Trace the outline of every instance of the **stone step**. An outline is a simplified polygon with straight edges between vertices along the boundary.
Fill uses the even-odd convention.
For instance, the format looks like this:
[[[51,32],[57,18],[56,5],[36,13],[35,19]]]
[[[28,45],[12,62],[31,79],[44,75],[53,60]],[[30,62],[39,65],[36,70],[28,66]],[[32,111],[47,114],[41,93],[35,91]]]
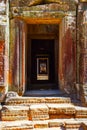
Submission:
[[[29,107],[30,110],[29,115],[29,119],[32,120],[45,120],[49,119],[49,109],[47,105],[45,104],[34,104],[30,105],[30,109]]]
[[[29,105],[37,103],[35,104],[39,103],[37,104],[42,103],[58,103],[56,104],[61,103],[71,103],[71,99],[68,97],[22,97],[18,96],[20,97],[15,97],[7,98],[6,103],[5,101],[6,105]]]
[[[75,105],[68,103],[70,104],[66,103],[62,104],[61,102],[61,104],[43,103],[45,104],[41,103],[39,104],[32,104],[28,106],[14,106],[4,105],[0,111],[2,112],[0,112],[1,114],[1,120],[4,121],[10,121],[23,120],[27,120],[36,121],[41,120],[56,119],[63,118],[61,119],[67,118],[65,119],[76,118],[87,118],[87,109],[86,107],[74,106]]]
[[[52,119],[44,121],[33,121],[34,127],[34,128],[38,130],[41,129],[45,130],[46,128],[48,130],[48,128],[52,128],[50,129],[54,128],[58,128],[62,129],[63,127],[63,130],[67,129],[66,128],[70,130],[72,129],[72,130],[76,129],[74,130],[78,129],[79,130],[80,127],[81,129],[82,123],[86,123],[84,122],[86,121],[82,122],[73,118],[71,119]]]
[[[10,121],[6,122],[0,122],[0,130],[33,130],[34,128],[34,126],[32,122],[30,121],[23,120],[21,121],[14,121],[8,122]]]
[[[75,118],[87,118],[87,107],[75,106],[76,114],[75,113]]]
[[[29,107],[25,106],[19,107],[21,106],[6,106],[6,105],[2,107],[1,112],[1,120],[4,121],[9,121],[22,120],[28,120],[29,118]]]
[[[83,120],[85,121],[82,120],[80,121],[77,119],[72,118],[74,119],[56,119],[52,120],[40,121],[28,121],[24,120],[20,121],[10,121],[10,122],[8,121],[0,122],[0,130],[84,130],[80,128],[86,128],[87,128],[87,121]],[[87,129],[84,129],[86,130],[87,130]]]
[[[66,130],[79,130],[80,129],[82,124],[80,124],[82,123],[76,120],[71,120],[73,119],[69,120],[66,120],[65,122],[65,126]]]
[[[76,113],[76,111],[74,105],[70,104],[55,104],[57,105],[53,104],[47,104],[47,105],[49,109],[49,117],[50,119],[63,118],[73,118]]]
[[[74,118],[72,117],[79,118],[87,118],[87,108],[81,107],[75,107],[74,105],[70,104],[44,104],[40,103],[42,104],[32,104],[29,106],[6,106],[6,105],[2,107],[1,112],[1,117],[2,121],[7,121],[22,120],[34,120],[32,121],[39,120],[46,120],[51,119],[64,118],[68,119],[66,118]]]

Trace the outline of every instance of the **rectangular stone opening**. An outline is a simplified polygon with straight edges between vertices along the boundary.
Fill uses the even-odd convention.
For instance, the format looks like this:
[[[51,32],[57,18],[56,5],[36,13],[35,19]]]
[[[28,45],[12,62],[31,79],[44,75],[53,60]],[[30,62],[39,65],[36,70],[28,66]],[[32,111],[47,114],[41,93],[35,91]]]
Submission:
[[[27,25],[27,36],[26,53],[26,77],[27,77],[26,81],[26,86],[27,90],[36,89],[34,90],[41,89],[54,89],[58,88],[58,52],[59,54],[58,47],[58,29],[59,29],[58,25],[49,25],[43,24],[45,25],[39,24],[35,24],[37,25]],[[57,31],[57,35],[56,37],[56,33]]]

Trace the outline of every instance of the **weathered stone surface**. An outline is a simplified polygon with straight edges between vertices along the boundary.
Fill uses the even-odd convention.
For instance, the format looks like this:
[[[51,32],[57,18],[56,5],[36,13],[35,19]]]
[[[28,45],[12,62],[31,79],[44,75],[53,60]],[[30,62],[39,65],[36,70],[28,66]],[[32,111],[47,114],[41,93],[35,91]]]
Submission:
[[[87,118],[87,108],[85,107],[77,107],[79,106],[75,107],[76,113],[75,117],[78,118]]]
[[[78,76],[80,81],[80,88],[81,100],[84,106],[87,106],[86,99],[85,101],[86,93],[87,88],[86,90],[87,84],[87,12],[86,7],[87,9],[87,3],[83,3],[85,4],[80,4],[79,6],[78,13],[78,20],[77,18],[78,26],[78,33],[77,31],[78,35],[77,34],[78,38],[78,41],[79,39],[77,46],[78,44],[78,51],[79,52],[78,55],[79,60],[78,58],[79,63],[80,63],[78,67],[79,67],[79,71],[80,70],[78,74],[80,75]],[[80,10],[80,8],[80,6],[82,8]],[[82,10],[83,11],[79,11],[81,10]],[[81,50],[80,52],[79,49]],[[82,7],[81,6],[82,5]]]
[[[30,105],[30,111],[29,116],[30,120],[45,120],[49,119],[49,115],[48,112],[49,110],[46,104],[37,104],[35,105]]]
[[[49,118],[52,119],[62,119],[60,118],[64,119],[68,119],[73,118],[75,117],[73,115],[65,114],[49,114]]]
[[[75,38],[76,26],[75,17],[73,13],[70,17],[69,15],[64,17],[64,19],[66,22],[66,24],[64,24],[64,29],[65,31],[63,35],[61,31],[62,38],[63,36],[62,40],[62,44],[63,48],[61,48],[62,53],[61,55],[61,59],[63,59],[59,61],[62,61],[62,65],[60,65],[60,69],[61,71],[60,75],[61,79],[60,78],[61,86],[65,85],[64,86],[63,89],[65,90],[67,94],[70,94],[70,97],[71,95],[74,99],[74,96],[72,96],[74,92],[75,92],[75,88],[73,82],[74,82],[76,77],[75,76],[75,70],[76,72],[75,67],[76,67],[75,64],[76,66],[75,58],[76,60],[75,54],[76,36]],[[73,48],[73,50],[74,51],[69,51],[72,50],[72,49],[69,48]]]
[[[28,118],[29,107],[23,106],[22,107],[18,106],[3,106],[2,110],[1,111],[1,117],[2,121],[9,121],[22,120],[28,120],[29,116]]]
[[[66,97],[68,98],[64,97],[57,97],[59,98],[53,97],[46,97],[45,99],[45,103],[71,103],[71,102],[70,98]]]
[[[63,120],[59,119],[53,119],[48,121],[48,126],[51,127],[59,127],[64,126],[64,121],[66,120],[62,119]]]
[[[5,15],[6,13],[6,6],[4,2],[5,1],[0,1],[0,15]]]
[[[5,87],[6,83],[7,85],[6,81],[7,71],[5,71],[5,66],[6,68],[5,63],[5,57],[7,53],[6,54],[7,48],[6,48],[8,45],[7,46],[8,42],[6,41],[8,36],[8,34],[6,34],[7,20],[7,10],[5,10],[9,7],[6,7],[6,4],[4,0],[0,0],[0,102],[3,102],[5,98],[6,85]]]
[[[29,7],[28,6],[28,1],[21,1],[19,5],[18,3],[17,5],[12,7],[12,6],[10,7],[11,13],[10,11],[10,16],[11,18],[17,16],[27,17],[26,16],[33,18],[37,18],[35,17],[39,18],[43,18],[41,17],[46,18],[46,17],[48,13],[48,17],[52,17],[51,13],[53,14],[54,11],[55,13],[53,18],[56,17],[54,18],[61,17],[62,17],[68,14],[67,11],[73,11],[71,10],[75,11],[76,10],[76,6],[73,4],[71,4],[71,5],[66,3],[66,2],[62,4],[56,4],[56,2],[51,4],[46,4],[40,5]],[[23,2],[25,3],[23,4],[22,2]],[[72,8],[72,5],[74,6]],[[74,8],[75,9],[71,9],[73,8]]]
[[[37,24],[29,26],[28,27],[28,35],[35,34],[39,35],[43,34],[41,35],[45,34],[43,35],[47,34],[45,35],[53,33],[54,34],[58,33],[59,25],[57,24],[49,25],[51,24],[44,24],[46,25],[42,24]],[[49,91],[48,95],[50,92],[50,94],[53,93]],[[34,91],[31,91],[31,95],[32,93]],[[39,93],[41,92],[37,92],[35,93]],[[44,93],[46,92],[44,91],[43,91]],[[38,94],[37,94],[38,96],[40,95]],[[48,35],[47,37],[49,37]]]
[[[3,128],[0,130],[13,130],[13,129],[15,130],[20,128],[20,130],[27,130],[25,129],[32,130],[30,129],[36,130],[41,130],[39,129],[44,130],[46,130],[44,129],[49,130],[55,130],[55,129],[59,130],[63,130],[67,129],[67,130],[71,130],[76,129],[74,130],[79,130],[79,128],[82,128],[83,128],[85,124],[86,127],[86,121],[84,122],[85,121],[80,122],[82,121],[77,121],[74,119],[57,119],[55,120],[38,121],[29,121],[25,120],[21,121],[14,121],[8,122],[10,121],[4,122],[0,122],[0,128]],[[52,123],[52,125],[50,126],[47,125],[50,123]],[[54,122],[54,126],[53,124]],[[64,128],[65,126],[65,129]],[[82,130],[84,129],[81,129]]]
[[[66,130],[75,130],[73,129],[78,130],[79,130],[79,129],[81,125],[81,123],[75,120],[70,119],[70,120],[65,121],[65,126]]]
[[[48,121],[44,121],[46,120],[42,121],[33,121],[34,127],[35,128],[48,128]]]
[[[69,104],[55,104],[57,105],[53,104],[47,104],[47,105],[49,109],[49,114],[69,114],[70,115],[75,114],[75,109],[73,105]]]
[[[19,97],[17,93],[18,92],[11,91],[7,92],[6,97],[6,98]]]
[[[0,85],[3,86],[4,86],[4,75],[5,77],[4,72],[4,65],[5,61],[4,61],[5,47],[5,26],[4,25],[0,25]],[[4,95],[2,91],[0,96],[2,97],[2,95]],[[1,86],[1,88],[2,88],[2,87]]]
[[[17,93],[18,92],[10,91],[8,93],[7,91],[6,98],[6,103],[10,98],[19,97]]]
[[[31,0],[30,2],[29,0],[28,6],[33,6],[39,4],[43,3],[42,2],[42,0]],[[24,2],[25,4],[25,1]]]
[[[15,97],[10,99],[6,102],[6,104],[11,105],[19,105],[17,104],[22,105],[24,104],[25,105],[35,104],[34,103],[36,104],[37,103],[45,103],[45,99],[44,98],[30,97],[18,97],[20,98]]]
[[[66,97],[68,98],[58,97],[54,98],[56,97],[45,97],[47,98],[43,97],[13,97],[11,98],[7,100],[6,99],[6,104],[9,105],[27,105],[41,103],[71,103],[71,102],[70,98]]]
[[[66,14],[62,11],[57,11],[59,12],[55,11],[50,11],[52,12],[48,11],[44,12],[45,11],[39,11],[39,14],[38,11],[23,11],[22,13],[21,11],[21,15],[22,17],[35,18],[63,18]],[[13,13],[14,18],[16,16],[19,16],[14,14]]]
[[[4,25],[0,25],[0,41],[3,41],[1,42],[5,41],[5,26]]]
[[[43,0],[45,1],[41,0],[20,0],[22,1],[19,0],[15,1],[17,0],[12,0],[10,3],[11,7],[16,6],[14,7],[23,6],[32,6],[45,4],[56,3],[61,5],[66,4],[70,6],[71,8],[72,9],[73,9],[72,6],[76,6],[75,5],[76,2],[71,0],[72,1],[64,0]]]
[[[3,85],[4,83],[4,56],[3,58],[5,46],[5,42],[3,40],[1,41],[0,42],[0,85]],[[1,39],[4,39],[3,32],[3,30],[0,34],[1,34]]]
[[[67,4],[59,5],[61,4],[52,3],[54,4],[41,5],[30,7],[26,6],[28,7],[21,7],[19,8],[23,11],[67,11],[69,7]],[[11,8],[12,10],[17,8],[15,7]]]
[[[6,20],[6,15],[4,15],[2,16],[1,14],[0,19],[0,24],[2,25],[6,25],[7,19]],[[5,35],[5,34],[4,33],[4,35]]]
[[[0,102],[4,102],[5,100],[5,90],[3,85],[1,86],[0,87]]]
[[[87,85],[80,85],[80,98],[82,102],[83,107],[84,106],[87,106]]]
[[[28,121],[24,120],[22,121],[18,121],[12,122],[14,121],[9,122],[5,122],[1,123],[1,130],[33,130],[34,127],[31,121]]]
[[[73,105],[65,104],[55,104],[57,105],[51,104],[47,104],[47,105],[49,109],[49,115],[50,119],[56,119],[60,118],[58,119],[63,118],[61,119],[67,118],[65,119],[69,118],[73,118],[75,113],[75,109]]]

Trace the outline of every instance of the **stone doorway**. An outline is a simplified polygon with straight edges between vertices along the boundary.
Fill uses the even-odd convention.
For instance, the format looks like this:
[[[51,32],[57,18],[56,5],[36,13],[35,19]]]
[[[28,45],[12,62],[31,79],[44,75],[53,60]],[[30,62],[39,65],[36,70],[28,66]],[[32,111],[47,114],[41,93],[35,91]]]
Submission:
[[[59,85],[59,89],[70,92],[72,92],[72,87],[76,80],[76,59],[76,32],[75,34],[76,28],[76,17],[75,12],[76,6],[75,2],[71,3],[73,2],[68,1],[68,3],[57,4],[55,3],[43,4],[29,7],[29,6],[24,4],[22,5],[18,2],[14,3],[15,1],[16,0],[10,2],[11,17],[10,18],[10,38],[9,51],[10,55],[9,60],[9,90],[13,90],[18,92],[25,93],[25,91],[29,90],[31,86],[31,82],[29,80],[29,84],[27,84],[27,55],[26,51],[28,43],[30,46],[31,44],[31,39],[55,39],[55,52],[54,50],[55,56],[54,55],[55,60],[55,82],[58,87]],[[32,69],[28,69],[30,78],[30,70]],[[30,62],[31,62],[31,56],[29,55]],[[31,68],[31,63],[29,63],[29,67]],[[17,9],[17,11],[15,7],[19,7]],[[29,52],[31,51],[30,49]]]
[[[47,24],[42,25],[36,24],[38,25],[28,25],[27,35],[26,54],[26,69],[25,67],[26,73],[26,89],[29,90],[35,90],[44,89],[42,90],[50,89],[54,89],[58,88],[58,25],[45,25]],[[57,36],[52,32],[54,32],[57,31]],[[49,27],[49,30],[46,29]],[[34,32],[33,34],[33,30],[34,28]],[[50,30],[51,28],[51,32]],[[35,31],[36,29],[36,33]]]
[[[14,60],[13,64],[16,69],[14,72],[12,68],[12,74],[11,78],[14,89],[20,89],[16,91],[22,91],[23,89],[23,93],[30,90],[37,90],[41,89],[43,90],[54,89],[58,89],[59,83],[59,62],[59,52],[60,54],[59,45],[59,23],[46,23],[45,19],[44,21],[43,19],[44,23],[41,23],[41,21],[38,23],[31,24],[31,21],[27,23],[27,21],[24,21],[16,18],[14,22],[16,27],[15,32],[14,38],[15,40],[15,44],[10,44],[15,46],[11,48],[14,48],[13,53],[15,55],[12,55]],[[45,63],[48,62],[48,71],[44,77],[45,78],[47,79],[43,80],[33,80],[35,79],[34,77],[38,78],[37,77],[37,65],[36,66],[36,73],[34,73],[34,76],[32,76],[33,70],[32,62],[34,54],[33,52],[34,50],[32,46],[34,46],[35,49],[37,47],[34,45],[37,41],[38,46],[40,45],[40,41],[42,44],[39,49],[42,48],[42,49],[44,48],[45,49],[43,53],[41,55],[40,50],[38,53],[38,47],[35,51],[36,54],[37,56],[35,65],[37,62],[37,60],[45,58]],[[40,75],[39,78],[42,78]],[[51,61],[52,59],[52,63]],[[49,62],[50,60],[50,64]],[[45,56],[42,56],[43,55]],[[16,86],[18,87],[15,87]]]

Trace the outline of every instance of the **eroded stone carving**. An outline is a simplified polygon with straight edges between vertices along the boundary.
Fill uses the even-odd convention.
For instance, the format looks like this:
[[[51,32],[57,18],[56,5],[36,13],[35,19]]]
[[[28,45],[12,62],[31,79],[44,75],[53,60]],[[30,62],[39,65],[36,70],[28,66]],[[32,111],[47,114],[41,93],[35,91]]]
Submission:
[[[12,98],[13,97],[18,97],[18,94],[16,92],[10,91],[6,94],[6,99]]]

